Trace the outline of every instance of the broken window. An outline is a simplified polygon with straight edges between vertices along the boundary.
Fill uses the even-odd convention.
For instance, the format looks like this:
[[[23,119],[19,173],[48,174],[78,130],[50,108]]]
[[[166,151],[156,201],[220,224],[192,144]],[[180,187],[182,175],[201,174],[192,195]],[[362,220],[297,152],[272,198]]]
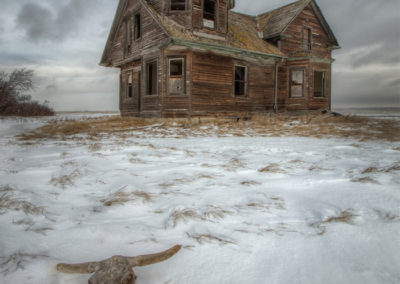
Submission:
[[[304,27],[303,30],[303,49],[307,50],[311,50],[312,48],[312,32],[311,28]]]
[[[146,64],[146,94],[149,95],[157,95],[158,90],[157,89],[157,82],[158,78],[157,73],[157,61],[153,61]]]
[[[181,11],[186,10],[186,0],[171,0],[171,11]]]
[[[184,65],[184,59],[182,58],[172,58],[174,59],[169,59],[169,93],[172,94],[184,94],[185,92],[185,86]]]
[[[326,93],[326,73],[323,71],[314,71],[314,91],[313,96],[316,97],[324,97],[326,96],[325,91]]]
[[[132,72],[128,71],[130,72],[127,72],[127,82],[126,97],[128,98],[132,98],[133,96],[133,83]]]
[[[141,36],[141,18],[140,14],[136,14],[134,18],[134,39],[136,40],[140,38]]]
[[[304,83],[304,70],[293,70],[291,71],[290,84],[290,97],[296,98],[294,97],[303,97]]]
[[[242,66],[235,66],[235,87],[234,93],[235,91],[235,96],[246,96],[247,90],[247,68]]]
[[[210,28],[214,28],[215,16],[215,7],[216,5],[215,0],[204,0],[203,15],[203,25],[206,27]]]

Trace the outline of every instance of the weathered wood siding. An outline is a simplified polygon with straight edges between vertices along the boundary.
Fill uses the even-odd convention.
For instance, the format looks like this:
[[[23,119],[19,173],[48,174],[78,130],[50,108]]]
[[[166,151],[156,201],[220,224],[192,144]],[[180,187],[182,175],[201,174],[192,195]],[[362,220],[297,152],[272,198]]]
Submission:
[[[215,23],[215,29],[205,28],[203,25],[203,7],[204,1],[200,0],[193,0],[192,11],[192,26],[196,31],[204,33],[212,34],[225,37],[227,31],[228,11],[228,6],[225,2],[220,0],[216,0]]]
[[[282,40],[280,44],[280,48],[282,52],[290,56],[303,56],[312,55],[321,57],[326,58],[331,58],[331,50],[329,49],[330,41],[321,24],[315,15],[310,5],[309,4],[300,14],[290,25],[287,29],[285,33],[289,38]],[[303,47],[303,28],[311,28],[312,35],[311,40],[312,46],[311,50],[305,50]]]
[[[152,52],[168,39],[167,35],[153,17],[141,4],[139,0],[129,0],[129,5],[125,11],[123,18],[113,43],[111,54],[111,61],[113,66],[120,66],[125,63]],[[133,35],[133,26],[134,16],[139,13],[141,17],[141,36],[138,40],[132,39],[132,44],[130,52],[126,52],[126,27],[125,22],[130,21],[129,30],[130,28]]]
[[[193,53],[192,70],[192,115],[236,115],[239,113],[244,113],[259,112],[272,109],[274,96],[274,64],[262,65],[258,65],[251,62],[241,61],[228,57],[224,57],[211,54]],[[248,74],[248,91],[246,97],[238,97],[234,95],[234,65],[246,66]]]

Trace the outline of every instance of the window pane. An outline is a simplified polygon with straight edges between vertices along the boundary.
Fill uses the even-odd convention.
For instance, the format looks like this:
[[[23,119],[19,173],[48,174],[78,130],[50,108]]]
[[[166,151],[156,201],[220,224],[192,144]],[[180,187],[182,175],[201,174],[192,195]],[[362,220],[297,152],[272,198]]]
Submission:
[[[133,73],[129,72],[127,74],[127,92],[126,96],[129,98],[131,98],[133,95],[133,91],[132,78],[132,74]]]
[[[210,20],[214,20],[215,14],[215,0],[205,0],[204,3],[203,19],[204,18]]]
[[[175,60],[170,60],[170,76],[182,76],[183,74],[183,60],[181,59],[177,59]]]
[[[293,70],[291,73],[291,97],[302,97],[303,95],[303,89],[304,75],[304,71],[300,70]]]
[[[239,66],[235,66],[235,95],[238,96],[245,96],[246,94],[246,83],[247,85],[246,78],[246,67]]]
[[[314,71],[314,97],[324,97],[325,95],[325,72]]]
[[[135,35],[134,33],[135,39],[137,39],[141,37],[141,23],[140,14],[136,14],[138,15],[135,15]]]
[[[186,0],[172,0],[171,3],[171,10],[176,10],[174,11],[179,10],[177,11],[181,10],[185,10],[186,9],[185,4]]]

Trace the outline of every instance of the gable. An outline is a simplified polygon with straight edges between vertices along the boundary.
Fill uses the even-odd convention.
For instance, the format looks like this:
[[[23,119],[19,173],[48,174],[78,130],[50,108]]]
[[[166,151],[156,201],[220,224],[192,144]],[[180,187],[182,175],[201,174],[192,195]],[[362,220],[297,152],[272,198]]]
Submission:
[[[151,30],[157,30],[157,33],[152,33],[152,35],[143,34],[144,40],[142,41],[151,41],[151,37],[157,37],[158,39],[163,38],[158,34],[164,34],[165,38],[169,35],[166,30],[155,16],[146,2],[142,0],[120,0],[113,22],[106,44],[101,60],[100,65],[105,66],[111,66],[113,61],[123,59],[123,44],[124,22],[128,17],[132,17],[134,12],[139,12],[143,18],[142,23],[142,27],[143,31],[148,26],[152,26]],[[156,40],[155,44],[157,44]]]
[[[289,27],[298,17],[304,10],[308,5],[313,10],[314,14],[325,33],[329,39],[330,44],[332,48],[339,48],[338,42],[334,34],[326,20],[323,15],[322,12],[317,4],[315,0],[301,0],[282,7],[260,15],[257,18],[259,27],[262,27],[263,34],[263,38],[267,40],[277,37],[284,37],[286,32]]]

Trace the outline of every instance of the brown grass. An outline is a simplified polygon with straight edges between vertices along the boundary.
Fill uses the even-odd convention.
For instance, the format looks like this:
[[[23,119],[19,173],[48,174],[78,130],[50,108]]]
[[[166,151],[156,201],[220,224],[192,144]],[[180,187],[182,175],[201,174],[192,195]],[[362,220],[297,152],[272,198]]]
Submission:
[[[74,181],[81,176],[81,172],[77,169],[71,173],[67,175],[63,175],[56,177],[53,176],[50,181],[49,183],[55,186],[58,186],[62,188],[63,189],[65,189],[70,186],[74,186]]]
[[[353,138],[361,141],[381,139],[395,142],[400,140],[400,123],[390,120],[382,120],[352,116],[335,116],[330,114],[311,113],[303,115],[279,114],[254,115],[250,121],[222,118],[163,119],[123,118],[117,116],[102,118],[95,118],[84,120],[59,120],[50,123],[29,133],[20,135],[19,140],[62,139],[77,138],[77,135],[84,135],[92,139],[97,139],[104,135],[115,135],[127,138],[127,133],[136,130],[144,130],[148,133],[164,131],[168,135],[167,130],[173,129],[175,134],[184,137],[188,135],[199,136],[209,135],[211,133],[215,133],[214,126],[218,127],[217,134],[221,136],[236,134],[245,135],[288,136],[313,137],[321,138],[326,137]]]
[[[178,223],[182,221],[184,222],[188,220],[192,220],[196,219],[201,220],[202,218],[198,213],[190,209],[185,209],[183,210],[176,210],[170,215],[169,220],[171,220],[174,228],[178,225]]]
[[[191,234],[187,233],[188,237],[195,239],[199,244],[215,242],[215,241],[222,244],[234,244],[234,242],[229,240],[223,239],[219,237],[215,236],[211,234]]]
[[[106,207],[117,205],[121,205],[134,200],[140,199],[144,201],[145,202],[150,202],[152,198],[152,196],[151,195],[147,193],[142,191],[126,192],[124,191],[126,187],[123,187],[114,193],[110,194],[106,199],[100,200]]]
[[[8,211],[11,210],[18,211],[22,211],[27,215],[44,215],[47,213],[44,207],[37,206],[30,202],[23,200],[15,198],[10,194],[8,193],[3,193],[0,197],[0,215],[4,214]]]
[[[362,177],[360,178],[355,178],[351,181],[354,182],[363,183],[367,183],[380,184],[377,181],[370,177]]]
[[[1,272],[5,275],[9,273],[14,272],[17,270],[21,270],[25,269],[25,265],[39,258],[48,258],[48,256],[46,255],[33,254],[29,254],[18,252],[8,257],[6,257],[0,256],[0,258],[3,262],[0,263]]]
[[[279,164],[273,163],[263,168],[258,170],[259,172],[266,173],[286,173],[286,171],[281,168],[280,168]]]
[[[321,223],[335,223],[340,222],[342,223],[353,224],[354,217],[355,218],[359,216],[355,214],[348,210],[344,210],[337,216],[333,216],[328,218]]]

